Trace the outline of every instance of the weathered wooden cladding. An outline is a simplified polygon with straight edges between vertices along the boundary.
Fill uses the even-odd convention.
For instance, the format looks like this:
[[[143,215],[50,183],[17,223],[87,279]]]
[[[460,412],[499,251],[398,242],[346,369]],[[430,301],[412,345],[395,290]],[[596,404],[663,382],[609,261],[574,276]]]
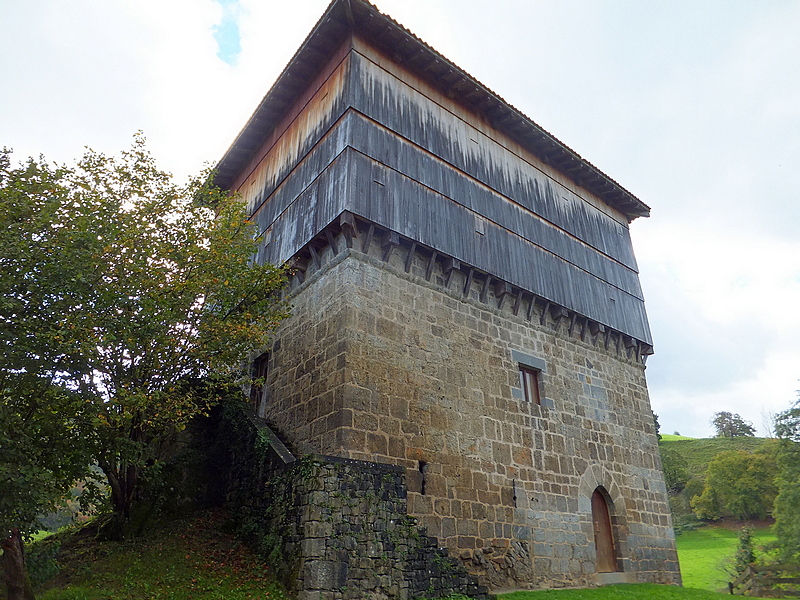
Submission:
[[[395,65],[378,64],[355,50],[352,54],[351,78],[352,106],[401,139],[410,142],[501,195],[523,206],[556,226],[633,269],[636,265],[623,214],[583,190],[499,132],[444,97],[418,79],[399,71]],[[379,142],[370,136],[357,136],[358,141],[372,144],[364,152],[387,164],[394,164],[394,149],[384,141]],[[438,184],[427,164],[416,177],[430,177],[422,182],[449,196],[454,196]],[[490,202],[477,207],[481,213],[493,210]]]
[[[326,66],[305,93],[287,105],[286,112],[274,127],[268,138],[259,144],[259,149],[246,167],[233,181],[233,186],[239,191],[251,212],[255,212],[260,205],[332,127],[349,106],[349,94],[347,90],[350,45],[348,40],[328,62]],[[281,88],[276,84],[279,93]]]
[[[625,216],[554,170],[482,121],[395,65],[386,68],[362,42],[347,39],[335,62],[315,80],[314,91],[303,96],[264,147],[248,176],[240,176],[241,190],[262,230],[271,230],[263,255],[269,261],[281,263],[289,259],[328,223],[347,210],[532,293],[649,344],[651,339]]]
[[[325,142],[319,145],[319,153],[311,152],[293,174],[285,180],[255,218],[263,228],[272,227],[272,235],[264,255],[268,261],[281,262],[289,259],[319,231],[344,211],[348,211],[458,259],[496,277],[610,326],[647,343],[650,339],[636,273],[551,227],[542,230],[579,248],[572,253],[582,259],[576,264],[558,254],[558,244],[551,244],[551,249],[539,245],[548,243],[544,234],[532,241],[491,221],[486,222],[484,235],[476,233],[475,222],[477,213],[350,148],[335,156],[327,166],[322,165],[333,153]],[[541,221],[528,212],[515,208],[520,218]],[[339,125],[345,130],[346,118]]]
[[[303,285],[310,271],[325,269],[322,256],[331,261],[346,248],[364,254],[378,256],[383,263],[398,263],[404,272],[432,281],[434,273],[441,273],[440,284],[455,294],[481,302],[501,311],[505,309],[515,316],[520,316],[530,322],[535,320],[541,325],[549,324],[555,331],[563,327],[568,335],[626,357],[643,363],[652,352],[652,346],[597,322],[590,318],[507,282],[407,237],[363,219],[345,211],[315,236],[295,255],[290,264],[296,280],[295,285]]]

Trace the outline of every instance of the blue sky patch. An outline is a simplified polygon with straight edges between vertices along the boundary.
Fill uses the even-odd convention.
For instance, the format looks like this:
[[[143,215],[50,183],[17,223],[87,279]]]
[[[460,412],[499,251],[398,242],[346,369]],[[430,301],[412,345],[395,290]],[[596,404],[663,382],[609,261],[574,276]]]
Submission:
[[[240,8],[237,0],[214,0],[223,8],[223,13],[221,22],[213,27],[213,35],[218,47],[217,56],[224,62],[234,67],[241,52],[241,38],[239,28],[239,22]]]

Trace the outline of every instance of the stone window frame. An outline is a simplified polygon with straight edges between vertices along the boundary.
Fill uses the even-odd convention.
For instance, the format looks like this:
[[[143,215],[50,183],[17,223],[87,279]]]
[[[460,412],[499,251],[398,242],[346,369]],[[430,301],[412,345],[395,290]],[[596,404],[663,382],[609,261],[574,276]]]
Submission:
[[[512,350],[512,360],[517,366],[517,371],[519,378],[519,383],[518,387],[512,387],[512,395],[516,398],[534,404],[538,404],[530,398],[526,397],[523,381],[522,382],[523,373],[528,372],[535,373],[535,377],[538,388],[538,396],[539,400],[538,405],[550,408],[554,407],[553,401],[545,396],[546,362],[542,359],[520,351]]]

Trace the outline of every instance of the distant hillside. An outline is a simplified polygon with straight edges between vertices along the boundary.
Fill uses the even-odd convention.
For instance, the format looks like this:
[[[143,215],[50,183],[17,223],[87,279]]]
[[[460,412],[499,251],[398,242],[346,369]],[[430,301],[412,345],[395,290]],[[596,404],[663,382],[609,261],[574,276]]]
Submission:
[[[728,438],[686,438],[682,436],[666,435],[659,443],[660,447],[671,449],[678,452],[688,463],[689,477],[702,477],[709,462],[719,453],[731,450],[743,450],[751,452],[755,452],[776,441],[771,438],[740,437]]]

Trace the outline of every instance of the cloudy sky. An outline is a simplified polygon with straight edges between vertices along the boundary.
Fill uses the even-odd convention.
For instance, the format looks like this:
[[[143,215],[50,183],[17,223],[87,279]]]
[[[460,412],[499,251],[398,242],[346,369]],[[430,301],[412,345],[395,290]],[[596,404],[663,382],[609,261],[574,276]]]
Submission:
[[[665,432],[708,437],[712,413],[723,410],[739,413],[765,434],[770,415],[790,406],[800,385],[800,91],[800,1],[738,0],[376,0],[378,6],[653,207],[651,217],[635,221],[632,227],[656,350],[647,367],[652,402]],[[58,163],[71,162],[87,146],[112,154],[128,146],[135,131],[143,129],[161,166],[182,177],[218,160],[326,7],[328,0],[0,0],[0,145],[14,148],[16,158],[41,154]]]

